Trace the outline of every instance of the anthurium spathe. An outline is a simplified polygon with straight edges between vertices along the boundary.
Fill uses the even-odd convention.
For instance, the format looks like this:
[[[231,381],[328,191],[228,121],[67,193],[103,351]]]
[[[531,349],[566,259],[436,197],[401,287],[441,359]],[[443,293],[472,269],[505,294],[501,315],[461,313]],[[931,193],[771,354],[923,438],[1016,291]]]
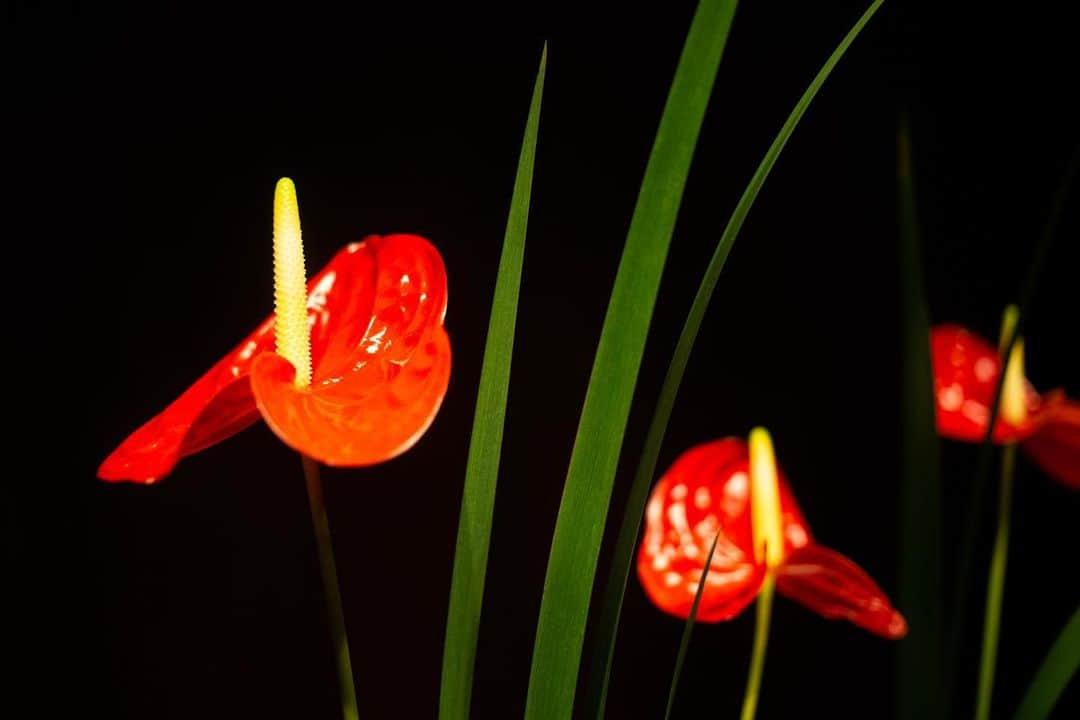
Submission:
[[[715,622],[733,618],[756,597],[768,573],[773,573],[778,591],[826,618],[843,618],[878,635],[894,639],[906,634],[907,624],[882,591],[862,569],[846,557],[815,542],[780,467],[772,466],[774,498],[751,489],[751,453],[745,440],[730,437],[695,446],[681,455],[653,489],[646,511],[646,526],[637,561],[638,576],[651,601],[667,613],[687,618],[700,582],[705,582],[697,614],[698,621]],[[704,566],[714,537],[717,543],[707,573]],[[753,496],[766,498],[755,506]]]
[[[1023,339],[1018,339],[1008,364],[999,415],[994,424],[993,439],[995,443],[1019,443],[1028,456],[1048,474],[1072,488],[1080,488],[1080,403],[1068,398],[1061,389],[1040,395],[1024,377],[1023,360]],[[931,332],[931,351],[933,367],[937,430],[942,436],[960,441],[981,442],[986,438],[994,394],[1002,366],[998,349],[985,339],[958,325],[947,324],[934,327]]]
[[[443,325],[447,299],[447,277],[440,254],[426,239],[415,235],[372,236],[343,248],[310,282],[305,283],[298,211],[293,183],[285,178],[278,185],[275,198],[275,312],[168,407],[129,436],[101,465],[97,474],[104,480],[152,483],[167,475],[181,458],[207,448],[239,432],[262,417],[287,445],[327,465],[362,466],[387,460],[410,448],[433,421],[448,387],[451,358],[450,343]]]

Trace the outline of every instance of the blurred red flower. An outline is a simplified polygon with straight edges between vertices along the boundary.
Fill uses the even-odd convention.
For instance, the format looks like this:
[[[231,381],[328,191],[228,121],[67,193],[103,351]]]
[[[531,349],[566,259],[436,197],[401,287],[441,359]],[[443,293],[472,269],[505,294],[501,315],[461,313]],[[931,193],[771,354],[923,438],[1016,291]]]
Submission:
[[[287,445],[327,465],[365,466],[392,458],[412,446],[432,422],[448,387],[451,356],[449,340],[443,326],[447,297],[447,278],[440,254],[426,239],[415,235],[371,236],[344,248],[307,284],[312,374],[310,387],[296,388],[294,366],[275,352],[274,315],[270,317],[162,412],[131,434],[101,465],[97,475],[104,480],[152,483],[167,475],[182,457],[201,451],[241,431],[262,417]]]
[[[682,618],[687,618],[700,582],[705,582],[696,620],[714,622],[733,618],[755,598],[766,576],[766,563],[755,559],[753,538],[748,444],[739,438],[726,438],[696,446],[682,454],[654,488],[646,509],[646,526],[637,561],[638,576],[650,600],[662,610]],[[778,591],[828,619],[843,618],[876,634],[895,640],[906,634],[907,623],[878,586],[860,567],[844,556],[815,542],[782,472],[777,468],[784,553],[781,561],[774,569]],[[714,538],[718,538],[709,571],[705,573],[705,562]]]
[[[997,348],[982,338],[962,327],[954,325],[940,325],[931,330],[931,344],[937,429],[942,436],[961,441],[982,442],[986,436],[993,396],[1001,369],[1001,361]],[[1080,488],[1080,403],[1070,399],[1060,389],[1041,395],[1022,377],[1021,412],[1019,418],[1010,418],[1008,413],[1000,412],[994,426],[993,439],[996,443],[1018,442],[1031,459],[1048,474],[1072,488]]]

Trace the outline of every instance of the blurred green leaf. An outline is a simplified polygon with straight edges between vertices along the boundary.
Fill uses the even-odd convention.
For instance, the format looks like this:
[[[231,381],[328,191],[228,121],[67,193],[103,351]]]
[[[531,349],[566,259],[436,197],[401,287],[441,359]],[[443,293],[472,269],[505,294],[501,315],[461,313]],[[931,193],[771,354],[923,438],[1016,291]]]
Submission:
[[[515,327],[531,193],[541,102],[545,77],[547,50],[545,45],[535,83],[517,170],[491,311],[468,458],[455,554],[444,648],[439,716],[443,720],[466,720],[469,716],[477,642],[510,375]]]
[[[735,0],[702,0],[697,9],[675,74],[645,172],[602,329],[570,463],[552,543],[537,628],[525,715],[530,720],[571,717],[589,602],[616,468],[651,317],[665,260],[700,128],[736,7]]]
[[[946,718],[950,710],[943,691],[942,592],[940,449],[936,430],[932,366],[930,352],[930,320],[922,279],[920,238],[909,127],[906,116],[901,120],[897,151],[899,226],[899,258],[902,314],[901,461],[899,584],[899,605],[909,624],[909,634],[898,643],[897,698],[898,717],[904,720]]]
[[[624,593],[647,496],[655,471],[660,448],[689,357],[721,271],[738,234],[763,185],[794,130],[819,90],[853,41],[884,1],[876,0],[859,19],[832,53],[799,100],[777,135],[746,187],[725,228],[706,270],[679,338],[660,393],[628,498],[604,595],[601,617],[597,627],[597,644],[591,665],[585,717],[603,718],[610,672]]]
[[[670,718],[678,683],[688,648],[690,638],[695,622],[706,579],[708,572],[704,572],[698,584],[689,614],[686,620],[671,680],[665,714],[665,720]],[[705,560],[704,567],[710,568],[720,533],[716,533]]]
[[[1036,673],[1014,717],[1015,720],[1041,720],[1049,716],[1059,698],[1080,666],[1080,607],[1077,608],[1063,629]]]

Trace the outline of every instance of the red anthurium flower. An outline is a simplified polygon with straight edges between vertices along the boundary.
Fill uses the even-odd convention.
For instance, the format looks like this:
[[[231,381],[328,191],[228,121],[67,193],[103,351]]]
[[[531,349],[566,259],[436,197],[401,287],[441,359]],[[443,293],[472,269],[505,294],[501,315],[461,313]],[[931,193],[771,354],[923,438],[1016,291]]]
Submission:
[[[737,438],[725,438],[697,446],[682,454],[653,489],[646,511],[646,526],[637,561],[638,576],[649,598],[662,610],[682,618],[688,617],[700,581],[705,581],[696,620],[714,622],[733,618],[755,598],[768,572],[774,572],[778,591],[827,618],[843,618],[876,634],[894,639],[906,634],[906,622],[875,582],[850,559],[815,542],[786,480],[779,468],[774,469],[778,494],[778,551],[765,547],[766,557],[755,551],[754,523],[760,521],[752,506],[751,458],[747,443]],[[705,563],[714,538],[717,545],[706,573]]]
[[[295,257],[285,259],[299,264],[299,279],[292,282],[300,300],[293,303],[291,329],[280,338],[285,316],[283,293],[288,284],[276,275],[278,310],[162,412],[129,436],[99,467],[99,478],[150,483],[168,475],[180,458],[201,451],[241,431],[262,417],[286,444],[327,465],[365,466],[392,458],[411,447],[432,422],[448,386],[451,357],[450,343],[443,326],[447,297],[447,279],[441,256],[426,239],[413,235],[372,236],[344,248],[305,286],[292,182],[282,181],[278,189],[295,217]],[[290,338],[311,349],[295,364],[277,353]],[[306,365],[307,382],[299,381],[297,367]],[[276,198],[275,245],[280,233]],[[275,246],[275,273],[280,264]]]
[[[1017,442],[1045,472],[1072,488],[1080,488],[1080,404],[1056,390],[1040,396],[1023,376],[1023,340],[1018,341],[1007,370],[999,416],[994,426],[993,440],[997,443]],[[958,325],[939,325],[931,330],[931,349],[935,389],[936,421],[938,431],[943,437],[970,442],[982,442],[986,435],[994,393],[1001,370],[1001,360],[997,348],[979,336]]]

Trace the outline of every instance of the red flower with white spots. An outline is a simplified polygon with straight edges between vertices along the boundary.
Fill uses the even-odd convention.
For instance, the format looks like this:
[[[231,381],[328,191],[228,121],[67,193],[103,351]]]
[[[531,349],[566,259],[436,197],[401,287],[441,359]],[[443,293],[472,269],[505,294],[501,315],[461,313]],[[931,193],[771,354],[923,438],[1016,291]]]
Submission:
[[[1070,487],[1080,488],[1080,403],[1068,398],[1061,389],[1040,395],[1023,376],[1022,348],[1010,363],[1003,395],[1002,406],[994,426],[993,441],[999,444],[1018,442],[1028,456],[1048,474]],[[1001,359],[997,349],[987,341],[966,329],[956,325],[940,325],[931,330],[931,344],[937,428],[942,437],[969,442],[982,442],[986,436],[994,392],[1001,370]]]
[[[755,556],[748,443],[738,438],[726,438],[696,446],[682,454],[653,489],[646,511],[646,526],[637,561],[638,576],[649,598],[662,610],[686,619],[701,581],[705,582],[696,619],[709,623],[733,618],[755,598],[769,569],[765,561]],[[906,623],[874,581],[851,560],[815,541],[783,473],[776,469],[783,550],[773,568],[779,592],[827,618],[843,618],[876,634],[895,640],[906,633]],[[717,544],[707,573],[704,566],[714,538]]]

